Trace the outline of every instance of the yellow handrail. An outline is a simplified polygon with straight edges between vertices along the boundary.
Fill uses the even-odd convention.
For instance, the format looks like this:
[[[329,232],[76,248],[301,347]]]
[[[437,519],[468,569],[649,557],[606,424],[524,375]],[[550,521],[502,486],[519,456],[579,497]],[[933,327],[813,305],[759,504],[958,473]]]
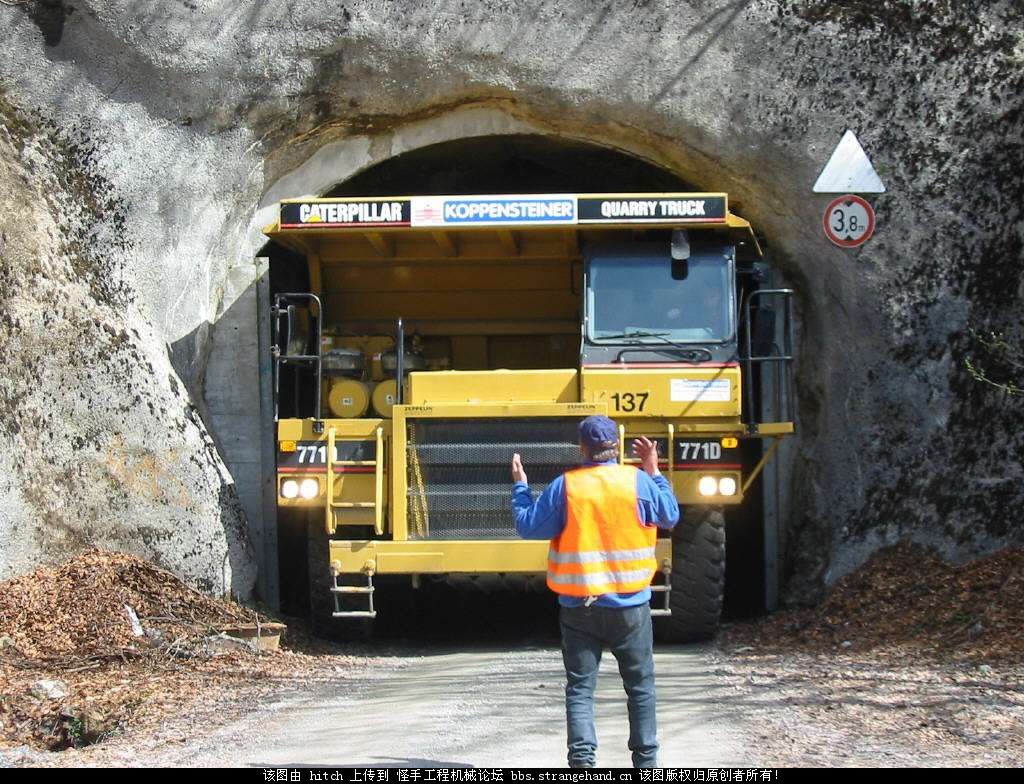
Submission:
[[[335,439],[335,427],[329,427],[327,435],[326,474],[326,519],[325,523],[327,535],[330,535],[334,533],[334,471]]]
[[[379,535],[383,534],[383,465],[384,459],[383,436],[383,428],[379,426],[376,430],[376,455],[375,478],[375,532]]]

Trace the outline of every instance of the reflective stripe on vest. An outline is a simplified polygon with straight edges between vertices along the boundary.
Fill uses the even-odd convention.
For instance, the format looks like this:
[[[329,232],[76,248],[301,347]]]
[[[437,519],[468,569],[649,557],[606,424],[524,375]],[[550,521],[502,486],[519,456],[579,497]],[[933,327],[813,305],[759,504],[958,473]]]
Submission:
[[[560,535],[551,541],[548,563],[548,586],[557,593],[581,597],[615,593],[633,593],[649,587],[657,565],[655,555],[656,527],[644,525],[638,516],[637,469],[626,465],[589,466],[564,474],[566,500],[566,526]]]
[[[557,552],[553,550],[549,551],[549,560],[559,563],[585,563],[606,560],[622,561],[627,560],[641,560],[647,558],[653,558],[655,554],[655,546],[631,550],[619,550],[588,552]]]

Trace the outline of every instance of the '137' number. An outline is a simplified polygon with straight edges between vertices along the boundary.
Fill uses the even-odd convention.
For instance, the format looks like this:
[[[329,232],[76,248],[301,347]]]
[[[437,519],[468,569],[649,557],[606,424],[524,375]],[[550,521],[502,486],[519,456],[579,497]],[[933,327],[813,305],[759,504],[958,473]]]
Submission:
[[[649,396],[649,392],[626,392],[624,393],[615,393],[610,396],[614,402],[616,410],[624,412],[642,412]]]

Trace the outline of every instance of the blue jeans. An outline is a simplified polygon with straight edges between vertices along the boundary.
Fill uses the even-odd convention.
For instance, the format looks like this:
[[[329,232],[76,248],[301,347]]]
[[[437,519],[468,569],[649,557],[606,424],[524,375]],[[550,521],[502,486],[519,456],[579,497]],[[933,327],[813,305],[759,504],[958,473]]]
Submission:
[[[560,607],[563,660],[567,676],[566,697],[568,760],[570,767],[594,767],[597,742],[594,720],[594,694],[602,651],[607,646],[616,658],[627,698],[630,733],[628,745],[635,768],[656,767],[657,752],[652,624],[649,604],[644,603],[633,608],[591,607]]]

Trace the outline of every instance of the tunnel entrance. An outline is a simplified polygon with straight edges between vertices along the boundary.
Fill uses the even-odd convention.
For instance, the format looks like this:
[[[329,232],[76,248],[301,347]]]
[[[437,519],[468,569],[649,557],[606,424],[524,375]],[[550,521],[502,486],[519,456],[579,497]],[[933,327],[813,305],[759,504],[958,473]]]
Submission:
[[[509,135],[469,138],[435,144],[395,156],[349,178],[321,195],[330,198],[414,195],[531,193],[690,192],[702,190],[661,167],[621,151],[583,142],[544,136]],[[757,614],[766,610],[764,511],[760,481],[755,483],[740,506],[725,506],[727,557],[724,620]],[[282,608],[289,612],[303,615],[309,603],[307,565],[309,519],[302,515],[279,512],[278,530]],[[513,613],[519,621],[510,625],[519,634],[537,621],[556,629],[551,596],[543,592],[510,599],[499,588],[498,592],[460,591],[459,616],[465,619],[493,617],[498,596],[503,612]],[[378,624],[378,634],[401,636],[429,636],[452,624],[451,597],[439,602],[430,597],[448,596],[446,587],[431,586],[421,594],[412,613]],[[310,274],[303,255],[272,242],[262,252],[270,261],[270,293],[307,290]],[[311,401],[294,392],[286,371],[282,376],[281,418],[295,416]],[[742,441],[741,457],[745,474],[753,468],[762,456],[762,441]],[[388,613],[386,595],[381,603],[381,618]],[[514,368],[506,361],[499,366]]]

